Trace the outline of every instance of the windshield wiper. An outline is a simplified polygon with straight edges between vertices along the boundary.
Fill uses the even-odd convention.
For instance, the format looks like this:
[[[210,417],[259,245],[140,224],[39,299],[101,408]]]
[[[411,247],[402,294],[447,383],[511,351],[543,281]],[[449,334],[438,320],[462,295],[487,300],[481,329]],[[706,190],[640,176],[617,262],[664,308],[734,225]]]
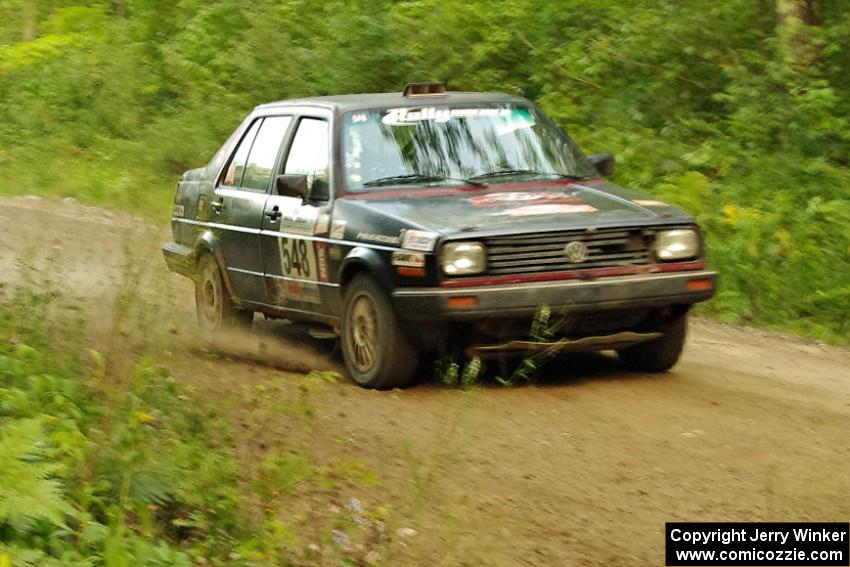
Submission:
[[[577,180],[586,179],[586,176],[566,174],[562,174],[554,172],[546,172],[524,169],[505,169],[479,174],[468,178],[467,181],[473,180],[484,179],[492,177],[501,177],[527,175],[541,177],[545,176],[556,177],[562,179],[572,179]]]
[[[384,177],[362,183],[364,187],[376,187],[397,184],[406,184],[424,182],[449,181],[454,181],[477,186],[486,186],[486,183],[470,179],[465,179],[436,175],[415,173],[409,174]]]

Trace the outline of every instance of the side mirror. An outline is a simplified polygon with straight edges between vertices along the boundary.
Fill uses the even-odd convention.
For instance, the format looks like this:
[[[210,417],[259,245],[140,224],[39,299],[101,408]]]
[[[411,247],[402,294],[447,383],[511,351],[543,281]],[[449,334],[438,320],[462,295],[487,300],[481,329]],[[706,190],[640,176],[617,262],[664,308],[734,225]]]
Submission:
[[[614,156],[608,153],[599,153],[597,154],[592,154],[587,158],[594,166],[601,176],[607,177],[613,174],[615,166],[615,160]]]
[[[302,200],[306,200],[308,194],[307,175],[301,174],[285,174],[276,176],[276,193],[281,196],[300,197]]]

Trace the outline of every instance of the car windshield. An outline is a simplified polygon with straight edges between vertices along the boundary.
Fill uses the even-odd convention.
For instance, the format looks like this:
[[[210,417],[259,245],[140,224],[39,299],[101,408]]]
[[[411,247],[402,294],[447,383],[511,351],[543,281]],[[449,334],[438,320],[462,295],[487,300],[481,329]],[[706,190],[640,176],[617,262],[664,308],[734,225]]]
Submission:
[[[519,179],[565,177],[583,178],[595,175],[596,171],[583,155],[576,144],[559,128],[536,109],[512,104],[481,104],[472,106],[421,106],[352,112],[344,117],[345,186],[350,191],[370,191],[396,185],[455,185],[469,183],[476,185],[514,181]]]

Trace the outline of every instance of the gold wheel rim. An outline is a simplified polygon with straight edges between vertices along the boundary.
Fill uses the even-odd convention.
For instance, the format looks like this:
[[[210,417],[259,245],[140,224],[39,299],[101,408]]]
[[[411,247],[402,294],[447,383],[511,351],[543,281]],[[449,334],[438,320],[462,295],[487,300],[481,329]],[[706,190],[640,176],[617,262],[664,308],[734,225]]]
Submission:
[[[359,294],[352,302],[348,319],[348,345],[352,361],[356,369],[361,372],[368,372],[376,363],[378,352],[377,321],[376,307],[372,298],[365,294]]]
[[[200,287],[200,300],[201,314],[207,328],[213,329],[218,327],[221,317],[221,310],[223,297],[220,283],[216,268],[209,265],[204,271],[204,277]]]

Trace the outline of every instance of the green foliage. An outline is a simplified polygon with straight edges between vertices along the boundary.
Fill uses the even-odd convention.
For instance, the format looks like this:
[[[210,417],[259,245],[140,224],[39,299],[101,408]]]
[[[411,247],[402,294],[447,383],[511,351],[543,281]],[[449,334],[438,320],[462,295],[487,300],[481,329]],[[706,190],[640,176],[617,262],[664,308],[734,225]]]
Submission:
[[[436,374],[444,385],[449,386],[454,386],[459,383],[460,373],[460,365],[455,361],[449,358],[444,358],[437,361],[437,365],[435,369]]]
[[[464,362],[462,366],[455,360],[451,357],[444,357],[438,360],[435,369],[435,373],[443,385],[450,386],[459,386],[465,388],[470,387],[478,383],[482,375],[484,366],[480,358],[476,356],[469,360]]]
[[[90,368],[82,363],[83,333],[63,331],[68,318],[56,313],[59,296],[45,283],[34,292],[34,273],[25,271],[21,289],[0,303],[0,463],[0,565],[142,565],[157,566],[192,565],[193,557],[221,561],[248,531],[238,520],[237,466],[227,454],[212,446],[221,442],[215,416],[199,414],[166,369],[144,359],[138,362],[125,390],[99,391],[91,380],[123,382],[120,376],[108,376],[103,356],[93,351]]]
[[[71,504],[65,499],[59,481],[55,478],[61,469],[61,464],[49,458],[50,437],[46,432],[42,418],[17,419],[4,426],[0,433],[0,460],[4,465],[0,473],[0,523],[7,524],[14,532],[23,533],[31,531],[39,520],[44,520],[58,527],[65,527],[64,518],[72,512]]]
[[[286,452],[286,453],[269,455],[260,465],[261,475],[255,481],[253,487],[258,494],[265,499],[271,499],[275,494],[291,492],[299,484],[314,472],[314,466],[308,458],[298,453]]]
[[[567,321],[567,317],[563,316],[553,319],[550,307],[546,305],[540,305],[532,320],[528,338],[531,341],[551,344],[551,346],[539,351],[527,353],[507,376],[497,375],[493,379],[502,386],[514,386],[532,382],[549,361],[557,355],[560,343],[563,339],[559,338],[560,333]],[[459,386],[465,388],[478,384],[485,375],[486,366],[479,356],[474,356],[466,361],[462,355],[443,355],[436,360],[434,371],[436,376],[444,386]]]
[[[821,0],[822,26],[787,26],[777,20],[775,2],[677,0],[622,2],[611,0],[506,0],[447,3],[440,0],[388,1],[226,0],[213,3],[185,0],[164,4],[147,1],[34,3],[21,0],[0,2],[0,174],[5,180],[0,193],[54,194],[124,208],[160,219],[167,218],[175,179],[186,169],[203,164],[253,105],[275,99],[331,93],[397,91],[409,80],[446,79],[454,88],[512,92],[533,98],[589,151],[611,151],[618,159],[617,182],[654,193],[689,210],[705,224],[710,258],[723,275],[718,298],[704,309],[725,318],[772,325],[823,338],[846,341],[850,237],[845,219],[850,175],[850,11],[846,2]]]
[[[526,354],[508,377],[496,376],[496,381],[503,386],[512,386],[532,382],[538,374],[559,352],[559,344],[563,339],[558,338],[560,332],[563,328],[567,320],[565,315],[553,321],[549,305],[540,305],[533,319],[529,337],[531,341],[546,343],[551,343],[551,346],[544,349]]]

